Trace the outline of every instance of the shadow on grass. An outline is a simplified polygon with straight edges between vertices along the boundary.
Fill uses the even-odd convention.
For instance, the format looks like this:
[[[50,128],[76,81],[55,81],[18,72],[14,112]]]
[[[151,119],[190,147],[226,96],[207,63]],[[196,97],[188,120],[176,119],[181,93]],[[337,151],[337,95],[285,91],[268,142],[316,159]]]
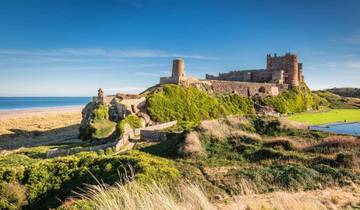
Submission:
[[[29,131],[18,129],[10,129],[11,134],[6,134],[0,135],[0,150],[8,150],[15,149],[23,147],[33,147],[45,145],[55,145],[63,143],[69,141],[78,139],[78,134],[79,124],[75,124],[70,126],[59,128],[43,131]]]

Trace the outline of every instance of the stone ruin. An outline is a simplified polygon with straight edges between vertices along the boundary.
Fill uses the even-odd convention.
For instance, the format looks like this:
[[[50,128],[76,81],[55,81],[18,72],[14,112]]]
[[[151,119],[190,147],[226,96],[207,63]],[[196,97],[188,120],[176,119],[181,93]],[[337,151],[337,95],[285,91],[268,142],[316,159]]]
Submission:
[[[160,77],[160,85],[165,84],[177,84],[187,86],[193,86],[215,95],[222,94],[236,93],[247,97],[258,96],[275,96],[288,89],[291,87],[297,86],[304,81],[302,70],[302,63],[298,63],[298,55],[288,53],[283,56],[277,56],[275,53],[272,57],[269,53],[267,56],[267,64],[266,69],[245,70],[231,71],[227,73],[220,73],[216,76],[206,74],[205,79],[198,79],[186,76],[185,71],[185,65],[184,60],[179,58],[174,60],[173,63],[172,73],[171,77]]]

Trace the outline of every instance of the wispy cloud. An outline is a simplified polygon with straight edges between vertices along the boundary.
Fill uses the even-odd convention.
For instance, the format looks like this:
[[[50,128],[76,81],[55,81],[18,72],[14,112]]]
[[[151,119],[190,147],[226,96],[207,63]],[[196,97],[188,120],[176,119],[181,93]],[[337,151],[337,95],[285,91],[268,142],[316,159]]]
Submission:
[[[351,34],[347,35],[346,35],[342,37],[331,38],[330,41],[334,42],[338,42],[350,44],[355,45],[360,45],[360,31],[357,31]]]
[[[212,60],[217,60],[221,59],[217,57],[198,54],[193,54],[172,52],[155,50],[143,49],[115,49],[93,48],[65,48],[63,49],[39,50],[30,50],[8,49],[0,49],[0,56],[11,56],[9,55],[18,56],[30,56],[53,57],[68,57],[72,56],[73,58],[80,57],[97,57],[120,58],[167,58],[180,57],[193,59]]]

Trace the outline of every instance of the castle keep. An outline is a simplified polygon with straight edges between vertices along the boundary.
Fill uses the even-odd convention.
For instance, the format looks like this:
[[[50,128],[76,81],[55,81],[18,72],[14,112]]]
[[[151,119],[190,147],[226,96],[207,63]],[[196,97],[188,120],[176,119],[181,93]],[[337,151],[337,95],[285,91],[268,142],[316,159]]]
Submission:
[[[186,86],[193,86],[213,94],[218,94],[237,93],[248,97],[257,95],[260,96],[266,96],[268,95],[275,96],[291,87],[297,86],[304,80],[302,70],[302,63],[298,63],[298,55],[287,53],[283,56],[271,55],[267,55],[266,69],[244,70],[231,71],[227,73],[220,73],[216,76],[206,74],[205,79],[198,79],[191,77],[185,76],[185,64],[183,59],[174,59],[173,64],[172,73],[171,77],[160,77],[160,84],[178,84]]]

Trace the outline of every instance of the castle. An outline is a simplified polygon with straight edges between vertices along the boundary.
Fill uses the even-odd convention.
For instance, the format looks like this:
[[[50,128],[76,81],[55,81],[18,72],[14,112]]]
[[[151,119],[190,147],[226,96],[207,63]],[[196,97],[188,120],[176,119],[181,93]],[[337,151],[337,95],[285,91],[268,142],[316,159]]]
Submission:
[[[269,53],[267,56],[267,64],[266,69],[247,70],[233,71],[226,73],[219,73],[219,76],[206,75],[206,79],[213,80],[223,80],[234,81],[253,82],[270,83],[283,84],[287,84],[293,86],[297,86],[303,81],[302,68],[302,63],[298,63],[298,56],[295,54],[286,53],[284,56],[277,56],[275,53],[272,57]]]
[[[172,73],[171,77],[160,77],[160,84],[179,84],[187,86],[194,86],[213,94],[236,93],[246,96],[252,96],[256,95],[263,96],[270,95],[275,96],[291,87],[297,87],[304,79],[302,71],[302,63],[298,63],[298,55],[287,53],[283,56],[277,56],[275,53],[272,57],[269,53],[267,56],[267,62],[266,69],[246,70],[231,71],[227,73],[220,73],[216,76],[206,74],[205,79],[198,79],[191,77],[185,76],[185,64],[183,59],[174,59],[173,64]]]

